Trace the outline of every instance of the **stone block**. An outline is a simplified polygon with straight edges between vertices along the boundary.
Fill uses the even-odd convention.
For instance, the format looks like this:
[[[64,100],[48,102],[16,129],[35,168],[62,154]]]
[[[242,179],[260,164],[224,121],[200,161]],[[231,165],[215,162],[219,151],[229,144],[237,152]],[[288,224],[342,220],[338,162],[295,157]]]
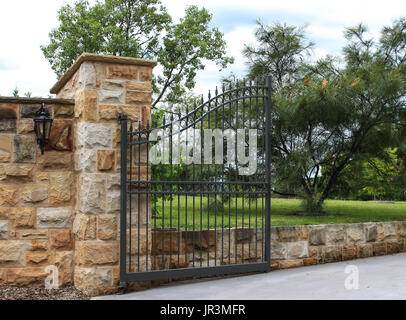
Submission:
[[[113,268],[111,267],[98,267],[97,270],[97,285],[99,288],[102,287],[109,287],[113,285]]]
[[[139,122],[142,118],[142,108],[138,106],[118,106],[118,113],[127,115],[130,120]],[[134,128],[137,129],[139,128],[139,124],[138,123],[134,123]]]
[[[2,240],[0,243],[0,268],[7,267],[17,267],[24,266],[25,262],[25,245],[24,241],[14,240]]]
[[[285,243],[271,242],[271,259],[276,260],[288,259],[287,258],[287,246]]]
[[[75,287],[83,293],[90,296],[94,296],[98,294],[99,290],[98,292],[97,283],[96,268],[91,268],[75,267],[74,270],[74,283]]]
[[[346,230],[347,242],[349,244],[355,244],[364,243],[365,241],[364,227],[363,224],[350,224],[346,226]]]
[[[8,162],[12,160],[13,148],[13,136],[9,135],[0,135],[0,162]]]
[[[41,106],[41,105],[37,104],[39,105],[27,105],[21,106],[20,111],[20,118],[35,118],[37,112],[40,110]],[[49,106],[45,106],[46,110],[51,114],[52,114],[52,108]]]
[[[97,85],[97,74],[96,69],[93,63],[89,61],[86,61],[81,64],[79,71],[78,86],[84,88],[95,88]]]
[[[309,258],[318,258],[319,248],[320,247],[314,246],[309,246],[308,251]]]
[[[355,259],[358,257],[358,246],[354,245],[347,245],[342,247],[342,261]]]
[[[49,248],[49,244],[48,240],[42,239],[44,240],[31,240],[26,243],[27,247],[26,250],[29,251],[47,251]]]
[[[115,150],[98,150],[97,153],[97,167],[99,171],[113,171],[115,167]]]
[[[73,227],[72,231],[75,239],[78,240],[92,240],[96,239],[96,218],[97,217],[88,215],[80,214],[76,214],[73,225]]]
[[[13,120],[17,119],[17,112],[18,106],[16,105],[12,105],[6,104],[8,105],[1,104],[0,111],[0,122],[6,120]],[[1,128],[1,123],[0,126],[0,131],[2,131]]]
[[[281,269],[285,269],[297,267],[303,266],[303,260],[283,260],[279,261],[279,268]]]
[[[9,222],[6,220],[0,220],[0,240],[7,240],[8,238]]]
[[[8,220],[8,216],[10,211],[14,209],[15,208],[1,208],[0,206],[0,220]]]
[[[53,229],[49,231],[49,235],[50,245],[52,249],[70,251],[68,250],[72,250],[73,246],[73,241],[72,236],[71,229]]]
[[[293,260],[307,258],[308,256],[308,242],[306,241],[297,241],[299,242],[295,242],[287,243],[287,250],[288,254],[287,259],[289,260]]]
[[[75,154],[75,169],[79,171],[83,171],[89,173],[94,173],[96,169],[97,151],[98,150],[81,148],[81,149],[76,151]]]
[[[317,265],[318,263],[318,258],[305,258],[307,259],[303,259],[303,265],[306,266]]]
[[[73,216],[74,216],[73,211],[71,207],[62,207],[58,208],[37,208],[37,228],[72,228]]]
[[[110,265],[113,265],[119,262],[119,242],[102,242],[86,241],[76,242],[75,249],[75,257],[77,265],[82,266]]]
[[[5,285],[7,282],[7,269],[0,269],[0,286]]]
[[[309,233],[309,244],[312,245],[319,246],[317,245],[322,245],[326,244],[326,230],[325,226],[319,226],[321,227],[315,226],[317,227],[311,227]]]
[[[102,174],[82,174],[79,180],[79,192],[78,196],[79,204],[79,209],[82,213],[91,214],[95,214],[104,213],[106,206],[105,176]]]
[[[71,151],[73,148],[73,120],[69,120],[55,119],[53,122],[51,130],[50,138],[49,142],[46,147],[48,150],[52,149],[60,151]]]
[[[390,240],[388,241],[387,242],[387,254],[395,254],[401,252],[401,244],[396,240]]]
[[[117,121],[118,117],[118,113],[117,108],[115,105],[101,105],[100,108],[99,113],[100,119],[105,120],[113,120]]]
[[[58,268],[59,276],[59,285],[61,286],[74,283],[73,282],[73,255],[72,251],[56,251],[54,257],[54,265]]]
[[[55,118],[70,118],[74,117],[74,105],[55,105],[54,108],[54,114]]]
[[[27,251],[26,254],[26,266],[30,267],[34,267],[47,266],[53,264],[51,252],[47,251]]]
[[[151,128],[152,123],[151,114],[151,107],[149,106],[143,106],[142,109],[142,127],[144,130],[148,128]]]
[[[35,287],[41,287],[45,285],[45,280],[48,275],[46,272],[44,267],[32,267],[30,268],[14,268],[8,269],[7,280],[10,285],[26,286]]]
[[[98,91],[90,89],[85,89],[80,91],[77,95],[75,109],[75,118],[79,118],[85,121],[98,121]]]
[[[49,195],[48,194],[48,185],[38,184],[26,184],[21,188],[20,197],[21,201],[25,203],[32,204],[36,204],[41,203],[48,199]]]
[[[107,73],[107,78],[110,79],[118,79],[135,80],[139,80],[138,74],[140,67],[136,66],[128,65],[112,64],[108,66]]]
[[[32,179],[34,169],[34,165],[16,164],[0,164],[0,181],[11,181],[15,180],[20,182],[24,182]]]
[[[138,80],[142,82],[151,82],[152,78],[152,69],[151,67],[143,66],[139,66],[139,75]]]
[[[27,229],[26,229],[22,229],[20,230],[16,230],[11,233],[10,231],[10,235],[13,239],[30,240],[48,239],[48,230]]]
[[[365,230],[366,234],[366,242],[375,242],[377,239],[377,234],[378,236],[377,229],[377,225],[374,223],[370,223],[372,224],[366,224]]]
[[[16,131],[16,120],[14,119],[1,119],[0,117],[0,132],[5,133],[3,132],[10,133],[15,133]]]
[[[98,239],[103,240],[115,240],[117,239],[118,227],[118,219],[117,215],[101,215],[97,217],[98,235]]]
[[[130,230],[127,231],[127,252],[133,255],[146,255],[147,252],[151,252],[151,255],[155,255],[154,256],[162,254],[162,239],[160,232],[159,230],[157,236],[152,235],[156,232],[152,232],[147,233],[145,229],[140,229],[138,233],[138,228],[131,228],[131,240],[130,237]],[[174,235],[172,241],[177,243],[173,243],[173,248],[177,247],[179,238]],[[168,252],[170,251],[168,242],[164,242],[164,252]],[[184,243],[181,239],[180,243],[181,247]],[[151,244],[156,240],[156,245]]]
[[[326,225],[326,244],[329,245],[340,244],[344,244],[345,242],[345,230],[344,225]]]
[[[8,206],[12,207],[17,206],[18,202],[18,188],[17,186],[9,185],[0,185],[0,206]]]
[[[396,235],[395,224],[391,222],[383,222],[381,223],[377,223],[377,235],[378,233],[377,240],[380,241],[394,240],[396,239]]]
[[[125,91],[123,87],[122,89],[108,90],[103,90],[103,89],[99,91],[99,100],[101,104],[122,104],[126,103],[125,95]]]
[[[402,238],[406,238],[406,221],[400,221],[395,224],[396,230],[396,234],[397,232],[398,237]]]
[[[73,154],[69,152],[64,152],[50,151],[46,153],[46,154],[38,156],[38,164],[40,169],[43,170],[50,170],[69,169],[72,167],[73,161]]]
[[[144,82],[130,81],[126,83],[126,88],[127,90],[136,91],[144,91],[148,92],[152,91],[152,87],[151,82]]]
[[[77,147],[94,148],[111,148],[112,144],[112,125],[108,123],[96,123],[80,122],[77,126]]]
[[[373,254],[375,256],[379,256],[388,254],[387,253],[387,244],[384,242],[377,242],[372,244]]]
[[[36,215],[35,208],[15,208],[17,209],[11,211],[9,215],[9,217],[10,227],[16,229],[31,229],[35,227],[36,219]]]
[[[147,92],[133,91],[128,90],[126,93],[126,98],[125,102],[126,104],[145,105],[149,105],[153,102],[151,100],[152,98],[152,94],[151,92]]]
[[[325,246],[324,248],[323,246],[322,253],[323,257],[322,258],[325,263],[340,261],[342,260],[342,255],[341,248],[336,246]]]
[[[70,202],[73,197],[73,192],[72,188],[73,180],[73,176],[71,172],[62,171],[60,172],[52,172],[49,174],[50,178],[49,192],[50,202],[53,205],[64,204],[62,203]]]
[[[34,135],[15,135],[14,138],[14,148],[15,162],[30,163],[34,163],[35,161],[36,152],[37,144],[36,139]]]
[[[18,134],[28,134],[34,132],[34,121],[31,119],[20,119],[22,120],[18,121],[18,131],[17,129]]]
[[[373,249],[372,244],[360,244],[359,247],[359,257],[362,258],[372,257],[373,255]]]
[[[152,247],[151,252],[158,255],[163,254],[176,254],[184,252],[185,245],[183,236],[176,230],[156,230],[152,232]],[[207,232],[201,232],[201,247],[200,245],[200,235],[197,235],[193,238],[192,236],[188,237],[189,241],[196,240],[194,245],[200,247],[204,250],[204,248],[208,249],[208,244],[215,247],[214,236],[211,243],[209,238],[209,243],[207,241]],[[138,248],[138,236],[136,232],[132,238],[133,239],[137,239],[137,243],[136,245]],[[142,242],[143,242],[141,237],[140,246]]]

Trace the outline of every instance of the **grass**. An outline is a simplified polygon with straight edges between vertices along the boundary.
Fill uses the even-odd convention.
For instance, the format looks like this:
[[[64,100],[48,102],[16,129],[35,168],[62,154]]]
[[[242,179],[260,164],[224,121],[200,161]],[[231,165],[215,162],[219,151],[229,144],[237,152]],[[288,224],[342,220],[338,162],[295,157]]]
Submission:
[[[255,227],[256,223],[258,227],[262,226],[263,219],[262,214],[263,200],[259,199],[250,202],[248,199],[237,198],[232,198],[224,207],[224,213],[218,210],[208,209],[206,197],[195,197],[193,202],[193,197],[187,197],[187,206],[185,196],[172,198],[172,211],[171,209],[170,200],[165,200],[163,205],[161,198],[152,207],[156,217],[156,227],[168,227],[185,229],[186,225],[189,230],[193,228],[198,229],[207,229],[207,225],[211,228],[234,227]],[[370,202],[358,201],[326,200],[325,205],[326,216],[297,216],[292,214],[301,210],[300,205],[301,201],[297,199],[272,199],[271,204],[271,226],[296,225],[337,224],[348,223],[370,222],[389,221],[399,221],[406,220],[406,202],[395,202],[395,204],[379,204]],[[153,218],[152,222],[153,228],[155,225],[155,221]]]

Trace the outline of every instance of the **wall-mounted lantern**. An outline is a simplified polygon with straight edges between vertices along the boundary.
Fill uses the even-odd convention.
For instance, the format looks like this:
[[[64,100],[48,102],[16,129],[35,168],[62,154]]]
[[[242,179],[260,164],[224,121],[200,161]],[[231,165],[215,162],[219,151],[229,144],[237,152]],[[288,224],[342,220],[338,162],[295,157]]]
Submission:
[[[45,146],[49,141],[51,129],[52,124],[53,120],[50,116],[49,111],[45,108],[45,104],[43,102],[40,110],[36,113],[36,117],[34,119],[34,130],[37,138],[37,142],[40,148],[41,152],[41,154],[44,154],[44,148]]]

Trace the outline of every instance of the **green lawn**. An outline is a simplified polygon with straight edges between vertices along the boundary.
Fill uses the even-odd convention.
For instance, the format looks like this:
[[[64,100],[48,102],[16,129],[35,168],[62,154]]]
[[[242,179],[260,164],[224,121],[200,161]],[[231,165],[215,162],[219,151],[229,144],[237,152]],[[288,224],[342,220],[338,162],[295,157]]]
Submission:
[[[152,225],[158,227],[163,226],[184,229],[187,224],[187,229],[193,229],[193,222],[196,229],[200,229],[200,225],[204,230],[207,226],[220,228],[229,226],[234,227],[248,226],[255,227],[256,221],[258,226],[262,226],[262,199],[258,199],[250,202],[246,199],[238,198],[236,204],[236,199],[232,197],[230,207],[227,201],[223,212],[207,209],[207,198],[203,197],[195,197],[193,206],[193,197],[187,197],[187,216],[186,213],[186,197],[181,196],[172,198],[172,211],[171,209],[170,200],[165,200],[164,206],[161,199],[151,206],[156,213],[156,220],[152,219]],[[379,221],[397,221],[406,220],[406,202],[397,202],[394,204],[378,204],[369,202],[355,201],[327,200],[325,204],[326,216],[296,216],[291,213],[300,211],[300,200],[294,199],[272,199],[271,204],[271,220],[272,226],[289,225],[306,225],[352,223]]]

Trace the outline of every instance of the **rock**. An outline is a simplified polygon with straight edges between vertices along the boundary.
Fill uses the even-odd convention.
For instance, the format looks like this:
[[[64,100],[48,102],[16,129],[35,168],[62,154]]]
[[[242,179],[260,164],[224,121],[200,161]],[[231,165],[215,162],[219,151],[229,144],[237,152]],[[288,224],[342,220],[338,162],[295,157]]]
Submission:
[[[288,253],[288,257],[287,259],[291,260],[307,258],[308,256],[308,242],[306,241],[297,241],[299,242],[288,243],[287,245]]]
[[[127,103],[125,99],[125,91],[123,87],[121,90],[100,90],[99,93],[99,99],[100,103],[107,104],[122,104]]]
[[[54,151],[54,152],[50,151],[43,155],[39,155],[38,158],[38,164],[40,169],[43,170],[49,170],[68,169],[72,167],[73,161],[73,154],[69,152],[58,152]]]
[[[118,118],[118,116],[117,107],[113,105],[101,105],[99,111],[100,119],[107,120],[117,120]]]
[[[283,243],[273,242],[271,242],[271,259],[276,260],[288,259],[287,258],[287,245]]]
[[[18,188],[17,186],[9,185],[0,185],[0,206],[8,206],[13,207],[18,205]]]
[[[359,257],[362,258],[372,257],[373,255],[373,251],[372,244],[363,244],[359,245]]]
[[[144,91],[148,92],[152,91],[152,89],[151,82],[138,82],[132,81],[126,83],[126,88],[127,90],[138,91]]]
[[[142,82],[151,82],[152,78],[152,69],[151,67],[141,66],[139,68],[139,75],[138,80]]]
[[[144,130],[148,128],[151,128],[152,124],[151,111],[151,107],[149,106],[143,106],[142,109],[142,127]]]
[[[77,94],[75,109],[75,118],[81,118],[85,121],[98,121],[97,106],[98,108],[98,91],[90,89],[84,89]]]
[[[183,253],[185,245],[184,240],[182,236],[179,232],[175,231],[165,230],[157,230],[152,233],[152,245],[151,252],[158,255],[163,254],[174,254]],[[135,250],[134,253],[138,253],[138,233],[137,228],[134,228],[132,232],[132,238],[131,243],[132,247],[132,251]],[[140,236],[140,254],[144,254],[146,246],[146,236],[143,230]],[[207,242],[203,236],[205,232],[202,232],[202,250],[207,249]],[[195,246],[200,246],[200,236],[197,235],[194,237],[195,241]],[[193,237],[189,238],[192,242]],[[128,246],[130,241],[128,240]]]
[[[118,106],[118,113],[121,114],[126,114],[130,120],[137,121],[141,121],[142,117],[142,108],[138,106]],[[134,126],[134,127],[136,131],[139,127],[138,123],[135,123]]]
[[[15,234],[14,232],[13,238],[18,239],[27,240],[31,240],[36,239],[34,240],[44,239],[48,239],[48,230],[35,230],[37,229],[28,230],[24,229],[26,230],[15,230]]]
[[[342,257],[341,248],[336,246],[325,246],[327,247],[323,247],[322,254],[323,252],[323,262],[327,263],[332,262],[341,261]]]
[[[64,285],[73,283],[73,253],[70,251],[56,251],[55,254],[54,261],[54,265],[58,268],[59,276],[59,285],[63,286]]]
[[[113,284],[113,268],[111,267],[100,267],[98,268],[97,269],[97,283],[98,287],[105,287],[112,286]]]
[[[308,259],[303,259],[303,264],[304,266],[317,265],[318,263],[318,259],[316,258],[306,258]]]
[[[151,105],[152,101],[151,102],[152,94],[151,92],[147,92],[133,91],[128,90],[126,93],[126,104],[138,104]]]
[[[319,227],[313,227],[310,229],[309,236],[309,244],[312,245],[322,245],[326,244],[326,228],[323,226]]]
[[[80,178],[79,191],[78,199],[79,201],[79,210],[83,213],[93,214],[104,213],[106,206],[106,202],[105,177],[101,174],[82,174]]]
[[[15,158],[16,162],[19,162],[34,163],[36,154],[37,143],[36,139],[34,135],[15,135],[14,138],[14,150]]]
[[[44,267],[38,267],[36,268],[14,268],[8,269],[7,279],[10,285],[29,286],[44,286],[45,280],[48,275],[46,272]]]
[[[26,203],[39,203],[44,201],[48,199],[48,186],[46,185],[37,184],[31,185],[32,184],[28,185],[24,185],[21,189],[21,201],[25,202]]]
[[[0,181],[3,180],[17,179],[28,180],[32,180],[32,174],[34,167],[33,165],[13,164],[7,164],[1,165],[0,163]]]
[[[350,224],[346,226],[347,243],[350,244],[356,244],[365,242],[364,232],[364,228],[363,224]]]
[[[387,241],[387,254],[395,254],[401,252],[401,249],[402,243],[400,243],[396,240],[390,240],[392,241]]]
[[[36,215],[35,208],[18,208],[18,209],[11,211],[9,215],[9,219],[11,228],[16,229],[31,229],[35,227],[36,217]]]
[[[94,296],[98,294],[98,290],[97,285],[98,283],[96,273],[96,268],[89,268],[75,267],[74,272],[74,279],[75,287],[83,293],[90,296]]]
[[[1,208],[0,206],[0,220],[8,220],[8,215],[10,211],[14,209],[15,208]]]
[[[11,159],[12,154],[13,150],[13,136],[1,135],[0,136],[0,162],[9,162]]]
[[[105,79],[102,84],[102,88],[103,90],[118,91],[122,91],[124,88],[126,81],[120,80],[111,80]]]
[[[108,123],[94,123],[80,122],[77,126],[77,147],[94,148],[104,147],[105,148],[111,148],[112,142],[112,125]]]
[[[65,202],[70,202],[73,196],[72,183],[73,185],[73,176],[71,172],[50,172],[50,182],[49,191],[50,201],[52,205],[67,203]]]
[[[21,119],[18,123],[18,134],[28,134],[34,132],[34,121],[31,119]]]
[[[98,150],[97,153],[97,167],[99,171],[109,171],[114,170],[115,160],[115,150]]]
[[[6,220],[0,220],[0,240],[7,240],[8,238],[8,228],[9,222]]]
[[[103,240],[116,240],[117,238],[118,226],[118,220],[116,215],[101,215],[97,218],[98,232],[98,239]]]
[[[281,269],[285,269],[290,268],[303,266],[303,260],[283,260],[279,261],[279,268]]]
[[[16,120],[12,119],[13,120],[5,120],[1,119],[0,122],[0,132],[3,132],[12,133],[16,132]]]
[[[0,119],[4,120],[17,119],[17,112],[18,106],[16,105],[6,105],[2,104],[0,108]]]
[[[27,251],[26,256],[26,266],[33,267],[46,266],[52,264],[51,260],[50,262],[51,257],[51,253],[48,251]]]
[[[75,239],[78,240],[94,240],[96,237],[96,217],[82,214],[76,214],[73,225],[73,227],[72,231]]]
[[[73,147],[73,120],[67,120],[55,119],[52,125],[49,143],[46,145],[47,149],[52,149],[60,151],[71,151]]]
[[[73,212],[71,207],[62,207],[58,208],[37,208],[37,228],[69,228],[72,226],[73,218]]]
[[[70,118],[74,116],[74,105],[55,105],[54,108],[54,116],[57,118]]]
[[[400,221],[402,222],[397,222],[396,225],[396,232],[398,235],[398,236],[402,238],[406,238],[406,221]]]
[[[49,247],[49,245],[48,240],[31,240],[27,242],[27,251],[47,251]]]
[[[113,265],[118,263],[119,257],[119,242],[98,242],[82,241],[76,243],[75,251],[75,255],[77,260],[78,265],[83,266],[106,265]]]
[[[392,240],[396,239],[396,234],[395,225],[391,222],[384,222],[380,223],[377,223],[377,227],[378,241],[381,241]]]
[[[41,106],[39,105],[25,105],[20,108],[20,118],[35,118],[37,112],[40,110]],[[44,107],[46,108],[51,115],[52,113],[52,111],[50,107],[48,106]]]
[[[70,229],[53,229],[55,230],[50,230],[49,233],[50,245],[52,249],[61,250],[72,250],[73,246],[73,241],[71,231]]]
[[[375,242],[377,239],[377,235],[378,235],[377,231],[377,227],[375,223],[371,224],[367,224],[366,227],[366,242]]]
[[[76,151],[75,156],[76,161],[75,162],[75,166],[76,170],[81,171],[87,172],[91,173],[95,171],[96,167],[96,150],[90,149],[81,148],[80,150]]]
[[[0,268],[7,267],[15,267],[24,266],[25,260],[25,245],[24,241],[12,240],[2,240],[0,243]]]
[[[140,68],[141,67],[128,65],[113,64],[108,66],[107,73],[107,78],[110,79],[118,79],[135,80],[139,80],[138,71],[139,73]]]
[[[326,244],[330,245],[337,244],[344,244],[345,242],[345,230],[344,225],[327,225],[326,228]]]
[[[373,254],[375,256],[379,256],[388,254],[387,253],[387,247],[385,242],[377,242],[372,244]]]
[[[358,246],[354,245],[346,245],[348,246],[343,246],[342,251],[342,259],[343,261],[348,260],[350,260],[358,258]]]
[[[86,61],[81,64],[79,72],[79,78],[78,83],[80,87],[87,88],[94,88],[97,86],[96,75],[96,71],[94,66],[92,62]]]

